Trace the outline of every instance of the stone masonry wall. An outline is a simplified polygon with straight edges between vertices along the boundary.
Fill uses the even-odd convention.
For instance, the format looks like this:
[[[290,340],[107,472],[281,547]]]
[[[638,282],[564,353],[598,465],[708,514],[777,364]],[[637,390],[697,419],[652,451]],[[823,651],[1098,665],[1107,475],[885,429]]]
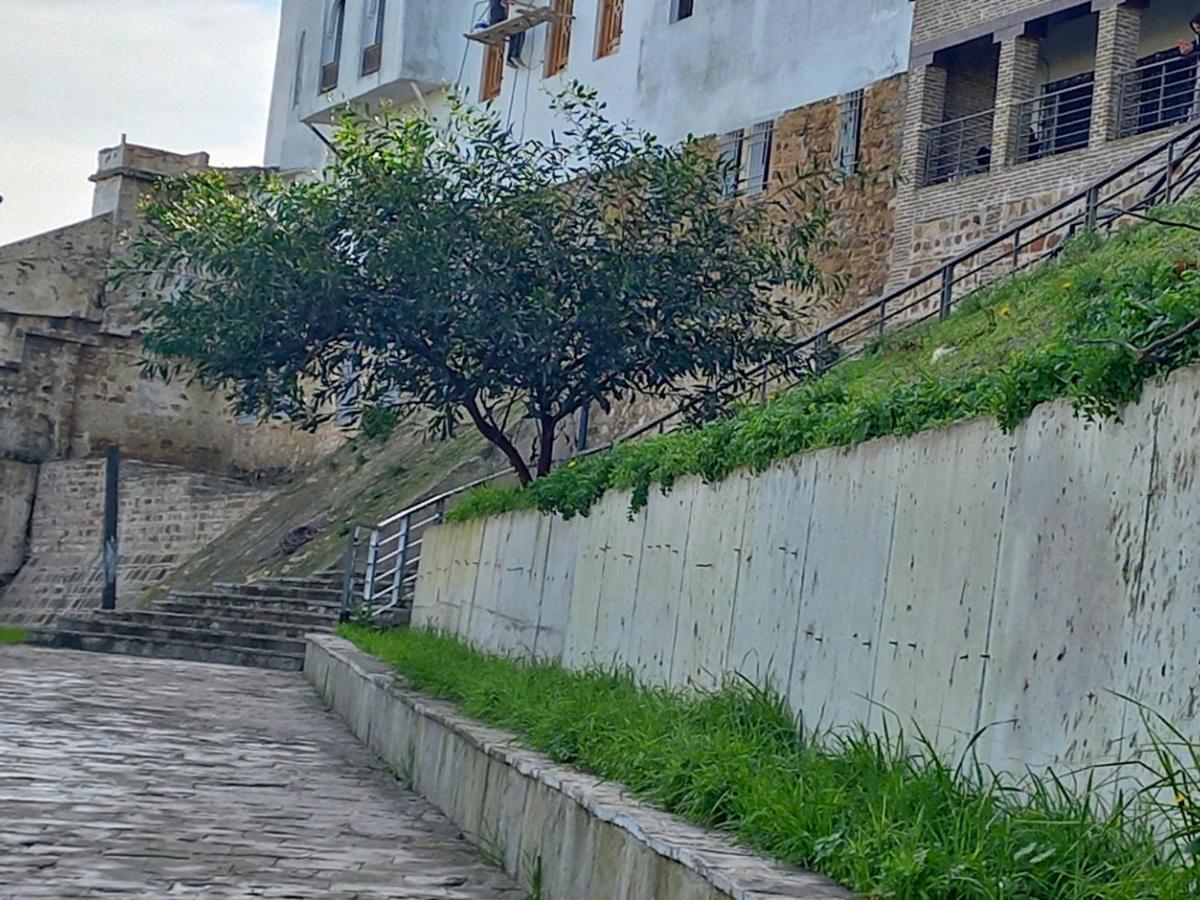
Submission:
[[[272,494],[229,478],[162,465],[126,461],[122,463],[119,519],[118,607],[134,602],[144,589],[160,582],[175,566],[218,537]],[[99,603],[101,582],[100,555],[103,521],[105,463],[101,460],[53,461],[39,467],[30,531],[29,560],[0,595],[0,623],[43,624],[60,612]]]
[[[0,588],[10,580],[20,568],[26,558],[28,533],[36,485],[37,467],[28,463],[0,460]]]

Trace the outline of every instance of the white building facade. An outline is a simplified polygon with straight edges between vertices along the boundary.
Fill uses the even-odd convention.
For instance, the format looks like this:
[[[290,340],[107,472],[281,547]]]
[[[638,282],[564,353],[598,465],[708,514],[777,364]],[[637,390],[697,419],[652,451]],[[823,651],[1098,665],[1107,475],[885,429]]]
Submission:
[[[911,0],[513,0],[504,4],[505,29],[523,35],[519,56],[507,65],[510,47],[465,38],[495,16],[490,0],[284,0],[265,161],[287,169],[320,167],[327,151],[312,129],[326,132],[339,106],[389,99],[397,104],[440,110],[448,88],[455,87],[473,99],[489,99],[521,138],[546,138],[554,124],[548,99],[573,79],[598,90],[613,119],[628,121],[667,142],[746,129],[817,101],[848,94],[907,70],[912,19]]]

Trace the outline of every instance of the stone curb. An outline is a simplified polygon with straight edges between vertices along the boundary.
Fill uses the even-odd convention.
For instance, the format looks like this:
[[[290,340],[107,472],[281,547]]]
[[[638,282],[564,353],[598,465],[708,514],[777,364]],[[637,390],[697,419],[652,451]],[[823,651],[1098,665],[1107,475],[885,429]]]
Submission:
[[[647,849],[667,865],[685,870],[689,898],[730,897],[741,900],[850,898],[856,896],[827,878],[774,863],[739,848],[725,835],[693,826],[635,799],[619,786],[552,761],[548,756],[521,747],[511,734],[462,717],[452,704],[402,687],[387,664],[366,654],[344,639],[330,635],[309,635],[304,674],[362,741],[380,752],[391,765],[423,769],[428,766],[445,767],[456,754],[443,748],[436,759],[412,759],[419,750],[410,735],[407,761],[393,748],[389,754],[385,735],[394,737],[395,719],[410,714],[442,727],[457,743],[505,769],[539,785],[583,811],[590,822],[615,828],[622,842],[640,845],[635,851]],[[617,892],[622,879],[591,858],[595,865],[570,869],[570,884],[545,884],[550,897],[629,897],[674,900],[675,894],[659,894],[660,887],[644,892]],[[471,787],[469,778],[460,779],[453,798],[430,796],[416,777],[416,789],[445,811],[475,844],[483,841],[461,814],[461,786]],[[519,814],[521,833],[550,834],[564,816],[527,803]],[[489,783],[486,777],[479,796],[468,801],[482,808]],[[660,873],[657,877],[636,883],[662,885],[673,876]],[[507,859],[505,868],[520,876],[521,861]],[[545,821],[530,821],[543,811]]]

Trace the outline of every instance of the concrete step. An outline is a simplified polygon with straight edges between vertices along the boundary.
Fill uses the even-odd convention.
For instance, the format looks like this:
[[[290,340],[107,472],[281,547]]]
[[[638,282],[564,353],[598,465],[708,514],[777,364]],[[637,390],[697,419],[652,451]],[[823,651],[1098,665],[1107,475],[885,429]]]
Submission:
[[[111,618],[103,617],[64,615],[59,617],[56,628],[60,633],[64,632],[137,639],[153,643],[164,642],[176,642],[203,645],[214,645],[232,649],[256,651],[264,650],[303,658],[306,643],[301,639],[249,633],[218,631],[203,629],[143,624],[124,620],[119,612]]]
[[[243,608],[274,607],[282,611],[315,613],[337,617],[340,607],[340,601],[248,595],[209,590],[211,591],[171,591],[167,598],[167,602],[191,602],[213,607]]]
[[[242,585],[217,582],[213,584],[208,591],[251,597],[263,597],[283,599],[309,599],[340,603],[342,595],[341,588],[331,588],[318,585],[281,585],[262,583]]]
[[[72,631],[66,630],[31,632],[29,642],[58,648],[156,658],[171,659],[288,671],[302,671],[304,656],[259,649],[176,640],[164,640],[140,636]]]
[[[252,604],[226,603],[192,599],[174,600],[168,599],[154,604],[146,612],[184,615],[234,623],[247,622],[265,622],[311,630],[326,630],[338,621],[337,610],[314,612],[283,607],[270,603]]]
[[[283,622],[266,618],[256,618],[234,615],[162,611],[157,609],[145,611],[97,611],[91,617],[103,621],[117,621],[159,628],[182,628],[208,631],[219,634],[268,636],[301,639],[308,633],[332,631],[337,621],[326,617],[314,622],[296,623]]]

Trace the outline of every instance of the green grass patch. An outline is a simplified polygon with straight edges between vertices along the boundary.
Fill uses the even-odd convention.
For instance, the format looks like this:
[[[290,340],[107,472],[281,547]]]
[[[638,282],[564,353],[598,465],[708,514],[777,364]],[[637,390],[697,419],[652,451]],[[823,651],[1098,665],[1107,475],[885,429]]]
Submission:
[[[0,646],[24,643],[27,638],[27,632],[24,628],[10,627],[0,627]]]
[[[860,729],[818,734],[806,731],[777,694],[736,678],[720,690],[689,694],[640,686],[626,673],[596,670],[576,673],[551,664],[535,664],[481,653],[456,640],[425,631],[379,631],[350,624],[340,632],[367,652],[388,661],[412,686],[456,703],[464,714],[517,733],[527,744],[559,760],[625,785],[646,800],[701,825],[722,829],[758,852],[828,875],[869,898],[1052,898],[1056,900],[1141,900],[1195,897],[1200,884],[1191,844],[1200,830],[1187,797],[1195,797],[1195,758],[1163,762],[1159,769],[1176,768],[1163,783],[1174,801],[1158,807],[1146,802],[1106,803],[1095,790],[1076,793],[1051,775],[1015,781],[975,765],[948,767],[918,739],[914,747],[899,734],[875,737]]]
[[[626,444],[560,468],[522,490],[493,491],[481,498],[470,497],[450,513],[453,521],[535,506],[546,513],[585,516],[602,494],[609,489],[631,490],[634,510],[644,505],[652,488],[668,490],[678,478],[693,474],[713,483],[741,467],[760,472],[775,461],[800,452],[831,446],[847,446],[885,435],[905,435],[967,419],[991,416],[1006,430],[1018,425],[1040,403],[1069,397],[1079,415],[1092,419],[1114,416],[1124,404],[1137,399],[1145,382],[1200,359],[1200,332],[1175,341],[1152,359],[1142,359],[1130,348],[1144,348],[1200,315],[1200,244],[1194,231],[1147,224],[1127,229],[1106,242],[1090,234],[1071,242],[1056,262],[973,295],[946,321],[907,328],[877,339],[863,355],[762,405],[739,409],[733,416],[711,424]],[[1200,207],[1191,202],[1162,212],[1175,220],[1199,222]],[[943,346],[954,350],[934,363],[933,352]]]

